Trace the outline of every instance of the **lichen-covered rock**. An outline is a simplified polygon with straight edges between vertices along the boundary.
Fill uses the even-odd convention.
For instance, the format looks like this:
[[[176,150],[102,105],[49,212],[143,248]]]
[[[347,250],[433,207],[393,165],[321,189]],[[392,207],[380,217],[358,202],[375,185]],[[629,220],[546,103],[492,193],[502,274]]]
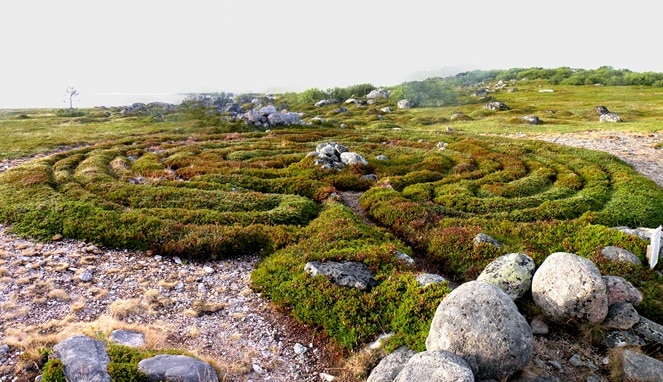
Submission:
[[[601,255],[607,259],[614,261],[623,262],[627,262],[638,265],[642,264],[640,259],[633,253],[627,250],[614,246],[605,246],[601,251]]]
[[[530,361],[533,351],[533,336],[530,328],[524,317],[519,312],[515,304],[506,293],[494,285],[478,281],[473,281],[463,284],[449,294],[438,306],[426,341],[427,350],[444,350],[462,357],[468,364],[478,380],[489,379],[503,380],[523,369]]]
[[[408,361],[415,353],[406,347],[402,346],[395,350],[393,352],[381,359],[377,366],[374,367],[366,382],[393,382],[397,375],[401,371]]]
[[[549,320],[562,324],[580,323],[599,324],[603,322],[608,312],[608,297],[606,291],[606,286],[599,271],[591,261],[571,253],[557,252],[547,257],[535,273],[532,282],[532,295],[535,303]]]
[[[474,376],[469,366],[464,359],[452,353],[440,350],[420,352],[411,357],[407,363],[393,381],[394,382],[431,381],[438,382],[474,382]]]
[[[628,330],[638,323],[641,318],[631,303],[618,302],[610,306],[607,316],[603,323],[603,326],[610,329]]]
[[[369,289],[376,284],[373,273],[368,268],[365,264],[357,262],[319,262],[315,261],[306,263],[304,269],[305,271],[313,276],[320,274],[328,277],[331,281],[340,286],[344,286],[357,288],[363,290]]]
[[[608,298],[608,304],[609,306],[619,302],[631,303],[633,305],[639,305],[643,299],[643,294],[629,282],[623,278],[618,276],[603,276],[603,279],[606,285],[606,291]]]
[[[533,260],[525,254],[519,253],[510,253],[497,258],[487,265],[477,279],[477,281],[483,281],[494,285],[502,289],[513,301],[521,297],[529,291],[534,273],[535,269],[535,264]]]

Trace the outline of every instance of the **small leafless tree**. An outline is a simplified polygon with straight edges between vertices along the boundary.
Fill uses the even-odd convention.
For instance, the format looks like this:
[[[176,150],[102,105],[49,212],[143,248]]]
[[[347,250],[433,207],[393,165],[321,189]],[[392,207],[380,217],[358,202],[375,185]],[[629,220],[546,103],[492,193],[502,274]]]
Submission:
[[[69,109],[72,110],[73,110],[73,97],[78,96],[79,94],[78,90],[73,87],[69,86],[65,91],[65,96],[68,97],[69,101]]]

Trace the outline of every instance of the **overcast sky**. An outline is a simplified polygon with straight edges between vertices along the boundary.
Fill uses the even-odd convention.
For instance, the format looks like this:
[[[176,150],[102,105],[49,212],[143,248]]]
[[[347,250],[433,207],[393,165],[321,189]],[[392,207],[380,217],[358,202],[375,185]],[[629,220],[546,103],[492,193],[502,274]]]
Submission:
[[[460,70],[566,66],[574,68],[594,69],[604,65],[640,72],[648,71],[663,72],[662,32],[658,12],[645,0],[614,2],[586,0],[524,1],[452,1],[416,0],[405,1],[343,0],[328,1],[260,0],[4,0],[0,6],[0,108],[25,107],[62,107],[66,88],[71,85],[81,92],[74,106],[126,104],[128,99],[139,101],[163,100],[173,93],[228,91],[232,92],[299,91],[314,87],[322,89],[368,83],[378,86],[390,86],[450,68]]]

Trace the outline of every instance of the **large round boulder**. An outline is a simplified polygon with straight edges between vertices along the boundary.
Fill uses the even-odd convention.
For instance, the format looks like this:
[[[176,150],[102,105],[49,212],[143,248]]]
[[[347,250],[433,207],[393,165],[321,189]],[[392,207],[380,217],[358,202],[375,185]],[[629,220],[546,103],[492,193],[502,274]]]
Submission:
[[[494,285],[479,281],[472,281],[461,285],[450,293],[438,306],[426,341],[427,350],[444,350],[455,354],[463,358],[471,368],[477,381],[490,379],[501,380],[506,379],[527,366],[533,354],[533,336],[530,328],[524,317],[519,312],[515,304],[505,292]]]
[[[502,289],[513,301],[521,297],[529,291],[532,279],[535,269],[535,264],[533,260],[525,254],[519,253],[510,253],[497,258],[487,265],[477,279],[477,281],[483,281],[494,285]]]
[[[534,275],[532,282],[532,294],[535,304],[540,308],[547,319],[562,324],[577,324],[581,323],[600,324],[606,317],[608,313],[608,298],[606,290],[606,285],[597,267],[589,260],[571,253],[558,252],[552,254],[546,258]]]

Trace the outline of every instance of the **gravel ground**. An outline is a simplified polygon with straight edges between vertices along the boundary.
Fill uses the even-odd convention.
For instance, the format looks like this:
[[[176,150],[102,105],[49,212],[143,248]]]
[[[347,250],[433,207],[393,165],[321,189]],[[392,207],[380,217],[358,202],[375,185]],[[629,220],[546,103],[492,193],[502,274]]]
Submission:
[[[87,243],[57,238],[49,243],[38,243],[12,235],[6,226],[0,226],[0,381],[32,381],[38,373],[22,352],[76,331],[106,333],[115,328],[136,328],[146,332],[150,345],[184,349],[212,362],[225,374],[224,381],[321,381],[320,372],[339,375],[339,352],[314,333],[273,307],[271,303],[251,290],[249,276],[259,259],[250,257],[205,263],[182,262],[178,259],[162,258],[143,252],[99,248]],[[619,157],[663,187],[663,151],[653,147],[663,140],[661,134],[651,134],[594,131],[557,135],[533,135],[515,134],[511,137],[545,140],[572,146],[606,151]],[[587,373],[574,371],[567,359],[576,354],[600,367],[606,358],[587,349],[580,349],[566,338],[556,339],[552,336],[538,339],[533,373],[568,380],[586,380]],[[0,172],[32,158],[0,163]],[[306,353],[295,353],[295,344],[306,346]]]

